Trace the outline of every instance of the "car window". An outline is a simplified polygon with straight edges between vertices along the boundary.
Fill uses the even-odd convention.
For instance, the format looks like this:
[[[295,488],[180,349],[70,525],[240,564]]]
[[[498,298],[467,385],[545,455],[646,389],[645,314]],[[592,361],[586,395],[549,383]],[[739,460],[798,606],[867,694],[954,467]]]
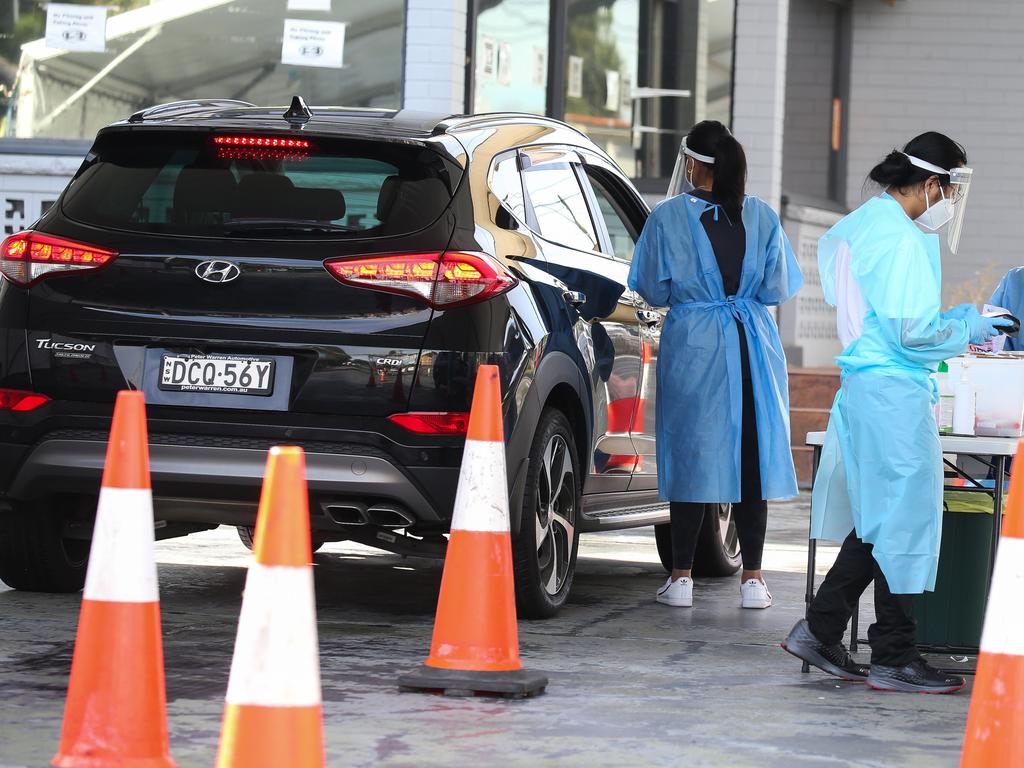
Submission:
[[[524,184],[540,235],[558,244],[582,251],[600,251],[596,230],[587,207],[583,191],[576,177],[571,163],[567,161],[554,161],[528,167],[523,173]]]
[[[523,224],[527,222],[526,207],[521,176],[519,172],[517,154],[513,152],[499,159],[492,168],[488,182],[488,187],[510,214]]]
[[[429,148],[320,137],[302,140],[302,147],[286,146],[297,141],[288,135],[206,134],[147,130],[101,134],[82,168],[65,193],[62,204],[67,217],[95,226],[158,234],[253,238],[354,237],[395,236],[415,231],[432,223],[449,205],[460,171]]]
[[[631,261],[638,236],[635,228],[616,201],[612,192],[588,168],[588,176],[599,208],[600,214],[604,219],[611,243],[613,254],[616,258],[626,261]]]

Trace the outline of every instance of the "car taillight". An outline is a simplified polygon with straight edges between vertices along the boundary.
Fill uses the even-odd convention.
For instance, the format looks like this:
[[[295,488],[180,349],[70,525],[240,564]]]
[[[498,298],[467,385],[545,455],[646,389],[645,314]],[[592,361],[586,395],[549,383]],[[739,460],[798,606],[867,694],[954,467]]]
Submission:
[[[419,434],[466,434],[468,429],[469,413],[463,412],[409,412],[390,415],[388,420],[409,431]]]
[[[117,252],[32,231],[27,230],[7,237],[0,246],[0,270],[6,278],[19,285],[27,286],[44,277],[73,271],[94,270],[104,266],[117,257]]]
[[[430,306],[441,309],[456,307],[489,299],[514,287],[518,281],[502,266],[485,254],[465,252],[394,254],[370,257],[329,259],[324,265],[334,277],[346,284],[410,296],[424,300]]]
[[[25,391],[10,389],[0,389],[0,411],[4,411],[25,412],[34,410],[44,405],[50,401],[50,398],[41,394]]]

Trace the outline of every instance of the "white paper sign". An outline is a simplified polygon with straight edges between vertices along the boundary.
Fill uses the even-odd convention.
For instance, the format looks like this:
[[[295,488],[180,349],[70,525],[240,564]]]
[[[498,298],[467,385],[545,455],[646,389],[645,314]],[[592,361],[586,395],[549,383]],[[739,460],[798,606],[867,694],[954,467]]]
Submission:
[[[534,62],[533,75],[533,84],[536,86],[544,86],[547,81],[547,72],[546,49],[535,46],[533,49]]]
[[[494,79],[496,71],[496,58],[497,58],[495,41],[491,38],[484,36],[481,42],[481,53],[478,74],[481,80],[490,80]]]
[[[606,70],[606,98],[605,109],[616,112],[619,112],[621,108],[620,83],[620,74],[618,71]]]
[[[320,11],[331,12],[331,0],[288,0],[287,5],[287,10],[292,11]]]
[[[285,19],[281,58],[282,63],[292,65],[341,69],[343,64],[346,23],[293,19]]]
[[[584,58],[577,56],[568,56],[569,72],[567,92],[568,97],[573,98],[581,98],[583,94],[583,72]]]
[[[501,85],[510,85],[512,80],[511,69],[511,49],[509,45],[505,43],[501,43],[498,48],[497,71],[498,80]]]
[[[107,9],[103,7],[52,3],[47,8],[45,39],[48,48],[76,51],[105,52],[106,47],[106,31]]]

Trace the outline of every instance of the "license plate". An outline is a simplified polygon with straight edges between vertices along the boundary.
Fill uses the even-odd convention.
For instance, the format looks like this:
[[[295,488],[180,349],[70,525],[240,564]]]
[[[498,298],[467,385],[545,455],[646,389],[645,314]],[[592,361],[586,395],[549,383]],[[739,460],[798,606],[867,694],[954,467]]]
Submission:
[[[275,363],[273,359],[240,356],[214,355],[164,354],[162,358],[159,385],[160,390],[172,391],[267,396],[272,394]]]

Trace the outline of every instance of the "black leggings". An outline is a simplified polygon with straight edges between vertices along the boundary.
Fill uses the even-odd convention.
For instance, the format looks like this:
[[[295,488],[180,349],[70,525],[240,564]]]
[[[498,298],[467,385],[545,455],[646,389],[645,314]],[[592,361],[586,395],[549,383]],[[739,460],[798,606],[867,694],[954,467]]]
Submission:
[[[744,570],[760,570],[764,545],[767,521],[767,503],[763,498],[761,482],[759,449],[754,398],[744,334],[741,328],[740,343],[743,379],[742,384],[743,407],[741,445],[741,502],[731,505],[742,553]],[[673,569],[688,570],[692,568],[698,538],[705,514],[716,515],[719,505],[687,502],[670,502]]]

